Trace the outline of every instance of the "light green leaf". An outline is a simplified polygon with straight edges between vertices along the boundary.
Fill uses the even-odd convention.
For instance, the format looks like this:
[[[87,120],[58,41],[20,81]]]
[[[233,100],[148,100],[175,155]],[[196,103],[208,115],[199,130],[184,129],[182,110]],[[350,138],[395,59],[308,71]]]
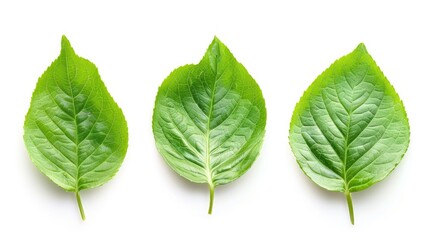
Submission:
[[[367,51],[364,45],[360,44],[353,52],[339,59],[317,78],[306,91],[296,106],[290,125],[290,145],[299,165],[307,176],[317,184],[325,189],[344,193],[348,203],[351,222],[355,223],[352,203],[351,192],[363,190],[384,179],[400,162],[408,147],[410,138],[410,129],[406,113],[400,98]]]
[[[38,169],[55,183],[67,191],[75,192],[83,221],[85,217],[79,194],[81,190],[97,187],[105,183],[115,175],[123,161],[127,150],[128,142],[128,133],[126,121],[121,110],[110,95],[100,77],[96,66],[87,60],[76,55],[67,38],[63,35],[60,55],[43,74],[39,79],[31,100],[31,104],[24,123],[24,141],[31,159]]]
[[[261,147],[265,131],[266,117],[265,103],[260,88],[244,67],[237,61],[225,45],[215,38],[200,63],[196,65],[186,65],[175,70],[166,78],[159,89],[156,99],[153,118],[153,130],[157,148],[170,167],[179,174],[190,181],[198,183],[208,183],[210,191],[210,201],[209,212],[211,214],[215,187],[235,180],[247,171],[255,160]]]

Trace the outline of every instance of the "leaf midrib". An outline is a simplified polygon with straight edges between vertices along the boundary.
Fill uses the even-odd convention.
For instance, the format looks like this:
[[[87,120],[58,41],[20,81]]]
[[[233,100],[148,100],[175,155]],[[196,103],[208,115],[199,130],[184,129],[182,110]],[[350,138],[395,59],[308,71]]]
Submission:
[[[346,127],[346,135],[344,141],[344,147],[343,168],[343,177],[345,186],[345,193],[348,194],[349,192],[349,181],[347,178],[347,168],[348,152],[350,144],[349,143],[350,127],[351,123],[351,119],[353,112],[357,109],[352,108],[348,109],[341,100],[340,96],[339,95],[338,90],[335,86],[335,91],[337,95],[339,102],[347,113],[348,121]],[[350,85],[349,81],[348,83],[346,76],[345,79],[346,83],[348,84],[352,91],[352,98],[355,94],[354,89],[364,81],[368,74],[369,70],[369,66],[368,66],[364,75],[361,79],[354,87]],[[337,84],[334,79],[334,84],[337,85]],[[365,100],[363,104],[367,101]],[[333,118],[332,121],[334,122]]]
[[[351,116],[350,112],[348,111],[347,110],[348,119],[347,126],[347,130],[344,142],[344,155],[343,170],[343,174],[345,185],[345,192],[348,193],[349,191],[349,189],[347,177],[347,162],[349,145],[348,142],[350,130]]]
[[[205,158],[206,166],[206,172],[207,180],[210,186],[212,187],[213,183],[212,176],[211,164],[210,160],[211,162],[210,137],[211,130],[210,127],[211,119],[213,112],[214,105],[215,91],[218,80],[217,65],[216,66],[216,71],[215,69],[216,74],[214,82],[212,91],[211,92],[211,97],[210,106],[208,114],[208,118],[206,128],[206,154]]]
[[[75,146],[75,151],[76,157],[75,164],[76,168],[75,191],[79,193],[79,181],[80,177],[79,164],[79,153],[78,132],[78,126],[76,116],[76,110],[75,97],[73,93],[72,83],[71,82],[69,69],[68,58],[68,54],[66,50],[65,53],[65,59],[66,69],[67,79],[69,84],[71,97],[72,97],[73,111],[73,120],[75,128],[75,142],[74,140]],[[74,67],[76,67],[75,72],[75,79],[77,72],[77,66]]]

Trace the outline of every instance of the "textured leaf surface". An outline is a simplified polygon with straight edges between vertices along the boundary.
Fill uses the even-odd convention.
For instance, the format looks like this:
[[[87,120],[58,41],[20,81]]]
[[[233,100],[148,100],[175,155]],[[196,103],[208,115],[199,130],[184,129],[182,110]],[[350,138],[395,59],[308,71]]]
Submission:
[[[209,184],[211,193],[211,202],[209,212],[211,212],[214,188],[219,185],[228,183],[236,179],[246,172],[257,157],[262,143],[265,130],[266,118],[265,103],[260,89],[255,81],[241,64],[237,62],[225,45],[215,38],[200,63],[196,65],[187,65],[174,70],[165,80],[159,89],[156,100],[153,118],[153,130],[158,150],[171,168],[179,174],[192,182]]]
[[[128,134],[127,125],[123,113],[108,92],[98,73],[96,66],[87,60],[76,55],[67,39],[63,36],[60,55],[51,65],[39,79],[31,101],[31,105],[26,117],[24,127],[24,140],[31,159],[38,169],[58,185],[67,191],[75,192],[81,208],[79,191],[100,186],[112,178],[118,170],[125,156],[128,144]]]
[[[401,160],[409,144],[410,130],[405,110],[400,98],[367,51],[364,45],[360,44],[353,52],[336,61],[312,83],[296,106],[291,122],[289,139],[292,150],[301,168],[315,183],[324,188],[333,191],[344,192],[349,204],[352,223],[353,215],[350,192],[362,190],[384,179],[397,165]]]

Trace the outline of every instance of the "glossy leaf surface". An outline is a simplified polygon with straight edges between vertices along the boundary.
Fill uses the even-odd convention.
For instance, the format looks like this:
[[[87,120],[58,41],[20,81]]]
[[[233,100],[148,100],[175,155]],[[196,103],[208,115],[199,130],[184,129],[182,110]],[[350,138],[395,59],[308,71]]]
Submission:
[[[343,192],[347,198],[352,224],[354,221],[351,192],[363,190],[384,179],[400,162],[408,147],[410,138],[410,129],[406,113],[400,98],[367,51],[364,45],[360,44],[353,52],[339,59],[317,78],[306,91],[296,106],[291,122],[289,139],[292,150],[300,166],[307,176],[320,186],[331,191]]]
[[[24,129],[24,141],[31,159],[38,169],[55,183],[67,191],[75,192],[83,220],[85,217],[80,199],[79,191],[99,186],[105,183],[115,175],[122,163],[126,153],[128,144],[128,133],[126,121],[121,110],[110,95],[100,77],[96,66],[87,60],[76,55],[67,39],[63,36],[60,55],[43,74],[39,79],[33,94],[30,107],[25,120]]]
[[[265,131],[266,117],[265,103],[260,88],[244,67],[233,56],[226,46],[215,37],[200,63],[196,65],[186,65],[175,70],[166,78],[160,87],[156,99],[153,118],[153,130],[158,150],[171,168],[186,179],[198,183],[208,183],[210,190],[210,202],[209,213],[211,213],[215,186],[228,183],[236,179],[246,172],[255,160],[261,147]]]

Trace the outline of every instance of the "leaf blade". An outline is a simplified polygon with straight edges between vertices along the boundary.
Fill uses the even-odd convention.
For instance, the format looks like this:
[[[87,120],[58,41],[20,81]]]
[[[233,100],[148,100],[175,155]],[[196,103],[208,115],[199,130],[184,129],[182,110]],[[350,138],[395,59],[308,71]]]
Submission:
[[[342,192],[347,196],[352,192],[363,190],[384,179],[396,166],[400,162],[408,147],[410,130],[407,116],[402,102],[393,87],[381,71],[367,51],[364,45],[360,44],[353,52],[336,61],[311,84],[297,104],[293,114],[290,127],[289,142],[299,165],[307,176],[320,186],[328,190]],[[348,197],[351,218],[353,222],[351,201],[351,197]]]
[[[63,36],[61,44],[61,51],[60,55],[43,74],[38,80],[24,124],[24,141],[31,160],[41,172],[63,189],[77,193],[79,206],[82,212],[79,191],[102,185],[114,176],[122,163],[125,156],[128,144],[128,130],[124,115],[107,90],[98,73],[96,66],[91,62],[76,55],[67,38]]]
[[[156,144],[159,151],[169,166],[180,175],[193,182],[209,184],[211,192],[216,186],[229,183],[244,174],[254,161],[262,144],[266,119],[265,103],[258,85],[243,66],[236,60],[224,44],[215,38],[200,63],[193,65],[186,65],[175,70],[166,78],[160,87],[156,99],[153,118],[153,130]],[[211,193],[211,203],[213,198]]]

